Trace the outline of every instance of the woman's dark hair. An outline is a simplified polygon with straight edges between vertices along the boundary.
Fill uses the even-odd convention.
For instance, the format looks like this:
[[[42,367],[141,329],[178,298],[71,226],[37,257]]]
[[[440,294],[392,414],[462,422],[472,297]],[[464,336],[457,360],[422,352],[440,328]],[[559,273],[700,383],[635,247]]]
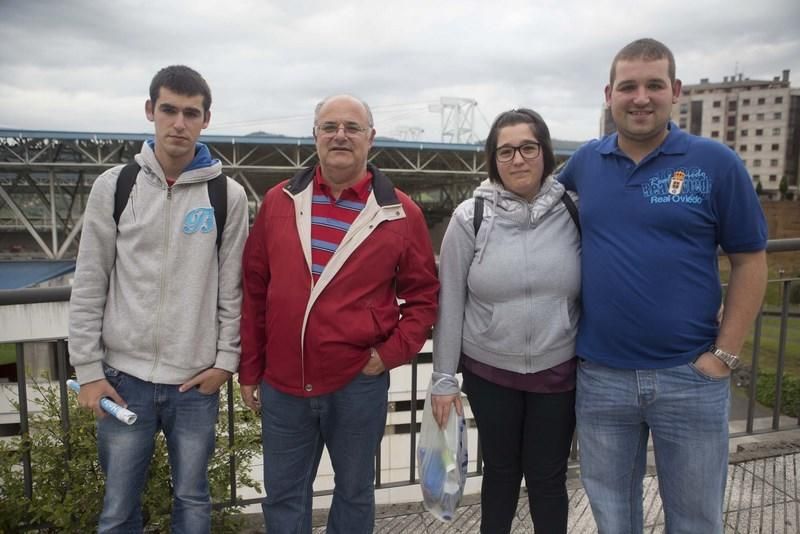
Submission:
[[[531,109],[519,108],[501,113],[494,121],[491,127],[485,143],[485,154],[488,170],[489,179],[493,182],[502,184],[495,157],[499,133],[502,128],[519,124],[528,124],[533,134],[541,146],[541,156],[543,160],[543,173],[542,178],[549,176],[555,168],[555,157],[548,127],[540,115]]]

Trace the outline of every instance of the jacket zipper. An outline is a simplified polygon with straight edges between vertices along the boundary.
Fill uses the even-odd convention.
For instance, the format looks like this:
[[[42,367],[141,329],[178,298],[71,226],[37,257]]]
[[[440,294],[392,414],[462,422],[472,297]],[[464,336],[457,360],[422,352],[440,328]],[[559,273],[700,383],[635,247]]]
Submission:
[[[167,186],[165,218],[164,225],[164,237],[163,242],[161,276],[160,284],[159,305],[156,314],[156,319],[154,331],[154,359],[149,380],[151,383],[154,379],[159,359],[159,330],[161,322],[160,319],[164,303],[165,285],[167,261],[166,260],[169,248],[169,223],[171,216],[171,210],[172,188]]]

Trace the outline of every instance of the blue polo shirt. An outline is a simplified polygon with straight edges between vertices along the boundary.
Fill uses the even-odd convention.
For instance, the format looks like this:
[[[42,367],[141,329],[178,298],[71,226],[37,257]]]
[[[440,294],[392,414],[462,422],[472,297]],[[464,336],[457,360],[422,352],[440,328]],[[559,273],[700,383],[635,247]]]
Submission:
[[[715,341],[718,328],[716,316],[723,296],[718,271],[717,246],[729,253],[752,252],[766,249],[767,225],[750,177],[739,157],[725,145],[683,132],[672,122],[664,142],[637,165],[617,147],[617,133],[585,144],[572,157],[558,178],[571,190],[578,192],[582,235],[582,312],[576,346],[578,356],[610,367],[636,369],[673,367],[693,360]]]

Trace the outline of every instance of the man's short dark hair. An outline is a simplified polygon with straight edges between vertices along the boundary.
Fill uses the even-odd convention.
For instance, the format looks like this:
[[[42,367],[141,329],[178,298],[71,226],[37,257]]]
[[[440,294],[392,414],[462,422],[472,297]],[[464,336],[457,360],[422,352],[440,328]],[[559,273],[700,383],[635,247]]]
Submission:
[[[202,95],[204,114],[208,115],[212,101],[210,88],[204,78],[196,71],[184,65],[173,65],[160,69],[152,79],[149,90],[151,103],[155,104],[160,92],[160,88],[164,87],[178,94],[189,96]]]
[[[615,56],[610,69],[610,84],[613,86],[615,79],[615,71],[618,61],[623,60],[630,60],[641,59],[647,61],[654,61],[667,58],[668,62],[668,74],[671,82],[674,83],[676,79],[676,66],[674,56],[670,49],[661,42],[651,38],[641,38],[630,43],[620,50]]]
[[[485,143],[485,154],[488,170],[488,176],[491,182],[502,184],[502,180],[499,174],[495,154],[500,130],[505,127],[520,124],[528,124],[540,145],[543,162],[543,170],[542,179],[550,175],[555,168],[555,159],[549,130],[543,118],[535,111],[525,108],[519,108],[501,113],[495,120],[491,127]]]

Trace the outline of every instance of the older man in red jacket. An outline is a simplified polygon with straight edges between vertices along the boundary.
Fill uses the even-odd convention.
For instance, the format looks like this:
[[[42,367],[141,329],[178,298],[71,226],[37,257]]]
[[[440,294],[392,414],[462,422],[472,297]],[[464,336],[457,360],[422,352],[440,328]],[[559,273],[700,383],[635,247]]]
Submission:
[[[314,133],[319,163],[268,191],[246,245],[243,262],[244,299],[242,315],[242,355],[239,372],[243,400],[252,410],[261,411],[266,497],[262,505],[268,533],[311,533],[312,486],[323,448],[327,446],[335,474],[335,488],[327,525],[327,533],[371,533],[374,525],[374,455],[385,427],[389,370],[411,360],[423,344],[435,320],[438,285],[429,233],[420,209],[367,160],[375,135],[372,115],[366,103],[346,94],[325,99],[316,107]]]

